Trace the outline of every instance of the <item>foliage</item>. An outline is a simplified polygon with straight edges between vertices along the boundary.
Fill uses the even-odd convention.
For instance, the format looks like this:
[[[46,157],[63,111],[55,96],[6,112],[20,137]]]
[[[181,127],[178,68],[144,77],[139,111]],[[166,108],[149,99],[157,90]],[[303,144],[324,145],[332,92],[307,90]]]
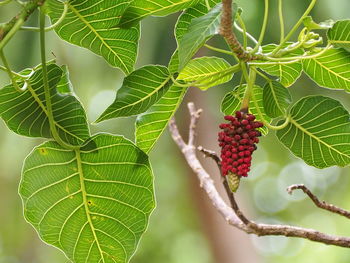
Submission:
[[[72,262],[106,263],[111,262],[128,262],[135,251],[142,235],[146,230],[150,215],[155,206],[152,169],[147,157],[181,103],[189,87],[205,90],[230,81],[234,77],[241,76],[241,84],[225,95],[220,110],[226,115],[233,115],[236,110],[247,109],[266,125],[262,131],[264,135],[270,130],[277,130],[277,137],[293,154],[312,166],[322,168],[336,165],[343,167],[350,165],[350,117],[348,112],[338,100],[317,95],[305,97],[294,103],[288,88],[296,82],[303,72],[321,88],[350,92],[350,20],[317,24],[308,15],[316,1],[311,2],[310,6],[289,33],[285,36],[282,22],[280,42],[262,46],[268,16],[268,6],[258,41],[246,33],[240,10],[234,3],[232,20],[238,28],[242,27],[243,48],[249,55],[249,59],[236,48],[225,50],[208,45],[207,41],[220,33],[222,16],[222,2],[217,0],[161,0],[143,1],[139,0],[93,1],[68,0],[64,2],[56,0],[32,0],[27,3],[22,3],[20,15],[0,27],[0,56],[3,64],[0,68],[8,73],[11,83],[0,89],[0,116],[9,128],[16,133],[29,137],[41,137],[52,139],[35,148],[25,161],[20,186],[25,218],[38,232],[42,240],[62,250]],[[115,100],[95,122],[137,115],[135,143],[117,135],[98,134],[91,136],[84,108],[74,93],[69,78],[68,66],[57,65],[55,61],[46,61],[45,32],[53,29],[62,40],[87,49],[103,58],[110,66],[118,68],[126,74],[122,87],[117,92]],[[168,66],[148,65],[134,70],[140,35],[140,21],[149,16],[165,16],[182,10],[175,27],[176,49]],[[41,65],[17,72],[12,71],[5,56],[5,46],[21,28],[41,32]],[[237,62],[233,63],[219,57],[195,57],[198,51],[204,47],[229,55]],[[26,20],[36,8],[40,8],[40,29],[23,27]],[[304,24],[296,42],[289,41],[301,24]],[[327,40],[323,40],[314,30],[326,30]],[[45,15],[51,19],[52,26],[45,28]],[[262,88],[257,83],[258,77],[266,82]],[[248,47],[249,40],[254,44],[253,48]],[[279,7],[281,22],[284,17]]]

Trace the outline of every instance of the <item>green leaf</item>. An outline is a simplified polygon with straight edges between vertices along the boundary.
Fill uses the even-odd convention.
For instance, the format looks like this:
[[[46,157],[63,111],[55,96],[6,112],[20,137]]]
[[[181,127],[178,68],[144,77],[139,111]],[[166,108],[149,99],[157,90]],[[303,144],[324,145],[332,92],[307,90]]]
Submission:
[[[187,8],[191,6],[196,5],[200,0],[152,0],[148,1],[142,0],[134,0],[128,7],[123,15],[119,26],[126,27],[133,25],[144,18],[151,15],[156,16],[166,16],[172,13],[174,13]]]
[[[0,90],[0,115],[10,129],[18,134],[31,137],[39,137],[52,138],[47,112],[43,81],[43,75],[42,68],[38,67],[35,72],[27,81],[31,84],[26,86],[23,82],[19,84],[27,88],[22,91],[17,91],[11,84]],[[70,91],[67,68],[63,67],[63,70],[58,66],[54,64],[47,65],[48,71],[48,77],[52,103],[53,107],[53,115],[57,131],[62,140],[72,145],[81,145],[84,141],[90,137],[87,123],[86,114],[82,106],[76,97]]]
[[[178,50],[176,49],[173,54],[171,58],[170,59],[168,66],[168,71],[169,69],[170,74],[174,74],[178,72],[179,63]]]
[[[70,81],[69,73],[68,69],[69,68],[65,65],[61,67],[61,68],[63,72],[62,77],[60,81],[57,85],[56,88],[58,93],[63,94],[69,94],[73,93],[73,87],[71,82]]]
[[[67,1],[68,8],[68,12],[64,20],[55,28],[55,32],[64,40],[68,42],[88,49],[98,55],[102,56],[111,66],[120,68],[126,73],[132,72],[136,58],[139,38],[140,34],[138,25],[129,29],[111,28],[120,22],[120,18],[132,0],[119,0],[109,1],[97,0],[99,1],[91,0],[82,1],[80,0]],[[57,22],[63,11],[63,3],[57,0],[49,0],[49,15],[53,23]]]
[[[124,80],[122,87],[118,90],[117,95],[115,100],[98,119],[96,122],[100,122],[108,119],[136,115],[144,112],[160,99],[165,94],[172,84],[170,74],[167,68],[163,66],[149,65],[141,68],[133,72],[128,76]]]
[[[182,37],[178,44],[180,65],[179,68],[180,71],[195,54],[201,46],[202,47],[205,43],[205,42],[213,36],[219,33],[220,24],[221,20],[221,15],[222,3],[218,4],[205,15],[192,19],[187,32]],[[234,5],[236,11],[238,6]]]
[[[276,81],[271,81],[266,83],[263,89],[263,101],[264,109],[266,113],[269,117],[274,118],[284,115],[285,115],[286,111],[288,107],[292,102],[291,94],[290,94],[288,89],[286,88],[280,83]]]
[[[350,20],[341,20],[343,21],[338,21],[334,24],[332,28],[328,30],[327,35],[329,43],[333,44],[339,47],[343,48],[349,52],[350,52]]]
[[[267,73],[273,76],[277,76],[280,83],[286,87],[291,86],[300,76],[302,72],[302,62],[297,62],[289,63],[281,62],[263,61],[259,62],[254,61],[253,63],[258,67]],[[288,57],[299,56],[304,53],[302,49],[297,49],[282,56],[283,58]],[[272,44],[268,44],[270,45],[263,46],[263,52],[266,53],[272,52],[276,47],[278,45]]]
[[[236,111],[240,111],[241,105],[247,85],[241,85],[243,86],[238,86],[232,91],[226,94],[221,104],[221,112],[225,115],[234,115]],[[255,85],[253,88],[252,97],[255,96],[254,97],[259,107],[257,108],[251,97],[249,104],[249,112],[255,115],[258,121],[265,121],[270,124],[271,118],[265,114],[263,103],[263,89],[259,86]],[[264,126],[261,130],[264,135],[268,134],[268,129]],[[264,119],[265,120],[261,119],[258,113],[258,109],[261,113]]]
[[[336,89],[343,89],[350,92],[350,53],[349,53],[342,49],[329,49],[323,53],[323,54],[313,58],[303,60],[303,68],[306,74],[314,81],[320,86],[327,88]]]
[[[284,129],[277,131],[277,136],[281,142],[297,156],[304,160],[308,164],[320,168],[324,168],[335,165],[343,167],[350,164],[350,115],[344,108],[339,101],[327,97],[319,96],[309,96],[301,99],[291,108],[289,115],[290,122]]]
[[[201,57],[190,61],[186,66],[180,73],[177,79],[182,80],[186,82],[195,82],[200,85],[199,88],[205,90],[209,88],[220,84],[225,83],[231,80],[233,76],[232,72],[228,71],[232,66],[225,60],[221,58],[213,57]]]
[[[82,263],[115,262],[126,263],[134,253],[142,235],[147,228],[149,217],[155,206],[153,183],[153,174],[147,155],[138,148],[131,142],[120,136],[102,134],[91,137],[92,148],[88,145],[80,150],[73,151],[62,148],[55,142],[47,142],[35,148],[31,154],[25,160],[19,192],[23,202],[25,218],[37,231],[43,241],[60,249],[73,263]]]
[[[178,45],[183,36],[187,33],[192,20],[192,19],[200,17],[208,13],[209,10],[208,10],[206,5],[204,1],[201,1],[201,2],[194,6],[184,11],[179,17],[175,26],[175,36],[178,43]],[[221,1],[219,0],[208,0],[209,4],[211,8],[213,7]]]
[[[169,121],[175,113],[180,105],[187,90],[187,88],[179,87],[173,85],[163,97],[146,112],[138,116],[136,122],[136,130],[135,134],[136,140],[136,145],[145,152],[148,153],[150,152],[161,135],[167,126]]]

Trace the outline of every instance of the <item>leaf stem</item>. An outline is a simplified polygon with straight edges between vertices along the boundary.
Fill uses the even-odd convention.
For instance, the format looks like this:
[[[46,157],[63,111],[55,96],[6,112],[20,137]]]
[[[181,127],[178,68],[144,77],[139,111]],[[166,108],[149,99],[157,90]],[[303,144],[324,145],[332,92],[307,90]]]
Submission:
[[[231,51],[226,51],[228,50],[218,48],[207,44],[204,44],[204,48],[205,47],[211,50],[221,53],[226,54],[232,56],[236,57],[235,56]]]
[[[64,4],[64,9],[61,15],[61,16],[55,23],[48,27],[45,27],[45,32],[46,32],[50,31],[54,29],[61,24],[66,17],[66,16],[68,12],[68,1],[65,1]],[[34,27],[27,27],[23,26],[19,29],[24,30],[26,30],[38,32],[40,31],[40,28]]]
[[[20,28],[23,23],[24,23],[24,19],[20,19],[22,18],[18,19],[14,25],[11,29],[0,42],[0,51],[2,51],[4,47],[10,40]]]
[[[247,83],[247,87],[245,91],[244,98],[243,96],[241,107],[241,111],[248,112],[249,104],[250,100],[253,95],[253,87],[255,83],[256,77],[256,72],[251,68],[250,67]]]
[[[247,47],[247,32],[245,24],[241,16],[239,15],[238,14],[237,18],[242,30],[243,40],[243,48],[246,49]]]
[[[251,96],[251,98],[256,109],[260,120],[265,124],[263,125],[270,129],[275,130],[280,130],[284,128],[289,124],[290,120],[290,118],[288,117],[286,118],[284,123],[278,126],[272,125],[266,121],[264,117],[256,100],[254,93],[252,91]],[[256,73],[258,72],[257,70],[253,68],[251,71]]]
[[[45,35],[45,13],[42,6],[40,8],[39,24],[40,26],[40,50],[42,66],[43,77],[45,97],[46,107],[48,120],[49,120],[50,129],[53,137],[62,147],[73,150],[78,149],[79,149],[79,147],[68,144],[62,140],[57,131],[53,113],[51,98],[50,86],[49,85],[47,67],[46,62],[46,58]]]
[[[21,10],[19,14],[18,14],[7,23],[3,25],[0,28],[0,49],[1,51],[4,47],[15,34],[21,27],[23,24],[28,18],[37,8],[37,7],[42,6],[45,0],[33,0],[23,5],[23,9]]]
[[[208,12],[211,8],[211,7],[209,3],[209,0],[205,0],[205,2]]]
[[[170,76],[170,77],[174,85],[179,86],[177,87],[182,87],[187,88],[193,85],[191,84],[193,83],[188,83],[184,84],[179,82],[175,79],[173,75]]]
[[[0,6],[5,5],[11,2],[13,0],[7,0],[0,2]]]
[[[282,43],[284,38],[284,25],[283,8],[283,0],[278,0],[278,11],[279,15],[280,29],[280,43]]]
[[[264,65],[273,64],[290,64],[295,63],[299,61],[305,59],[309,59],[316,58],[321,55],[322,55],[327,51],[333,47],[331,44],[329,44],[319,52],[316,53],[311,55],[297,56],[292,57],[274,58],[267,56],[262,57],[269,62],[264,62],[258,63],[260,62],[254,62],[248,64],[250,65],[257,65],[266,64]]]
[[[5,71],[6,71],[12,83],[12,84],[16,90],[20,92],[22,91],[20,87],[18,85],[16,81],[15,76],[12,71],[8,62],[4,54],[3,50],[0,50],[0,57],[3,62],[3,63],[5,67]]]
[[[265,0],[264,18],[259,38],[258,37],[258,42],[254,48],[251,52],[252,53],[253,53],[257,52],[262,43],[263,40],[266,32],[267,22],[268,22],[269,10],[269,0]]]
[[[309,14],[315,5],[317,1],[318,0],[311,0],[311,2],[306,10],[302,16],[293,27],[287,35],[281,42],[279,46],[278,45],[272,53],[272,55],[275,55],[283,46],[291,37],[302,23],[303,23],[304,18]]]
[[[255,44],[259,43],[258,42],[252,35],[247,32],[246,33],[247,37]],[[234,21],[234,26],[239,32],[243,33],[243,29],[235,22]],[[242,22],[244,23],[243,19]]]
[[[257,74],[264,78],[267,82],[271,83],[271,79],[264,74],[260,72],[260,71],[254,68],[253,70],[255,70]]]

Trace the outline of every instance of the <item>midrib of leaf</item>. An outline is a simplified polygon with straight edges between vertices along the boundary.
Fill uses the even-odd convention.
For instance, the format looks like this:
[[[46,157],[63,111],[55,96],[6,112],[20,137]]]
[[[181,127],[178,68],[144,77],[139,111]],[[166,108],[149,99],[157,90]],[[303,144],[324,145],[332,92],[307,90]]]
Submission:
[[[30,85],[27,86],[28,91],[29,91],[36,102],[37,102],[44,112],[47,117],[48,115],[48,113],[46,108],[40,99]],[[80,141],[84,142],[84,140],[83,140],[74,134],[68,131],[54,120],[54,122],[55,126],[56,126],[66,133],[74,137]]]
[[[190,0],[186,0],[181,2],[176,3],[172,2],[174,3],[171,5],[165,6],[159,9],[152,11],[147,10],[149,9],[143,9],[141,10],[145,10],[149,13],[145,14],[143,14],[143,15],[139,17],[135,17],[134,19],[128,21],[128,23],[130,23],[134,21],[139,19],[141,17],[152,15],[154,13],[165,10],[166,9],[174,7],[178,5],[181,5],[187,2],[190,2]],[[139,9],[141,9],[140,7]]]
[[[350,155],[345,154],[339,151],[330,145],[325,142],[321,140],[316,136],[314,135],[306,129],[304,128],[299,124],[290,116],[290,122],[303,132],[305,133],[320,143],[324,145],[328,148],[331,149],[341,155],[343,155],[348,158],[350,158]]]
[[[109,46],[100,35],[90,24],[85,18],[81,15],[80,14],[68,1],[69,8],[75,13],[77,17],[83,21],[91,30],[91,31],[95,33],[96,36],[100,39],[104,46],[108,48],[117,58],[118,56],[119,61],[121,62],[125,69],[127,69],[127,67],[126,65],[117,53],[112,49]]]
[[[176,112],[179,106],[182,102],[181,98],[176,104],[175,108],[173,109],[175,109],[171,115],[169,119],[169,120],[172,119],[172,118]],[[155,140],[154,139],[150,139],[150,140],[154,140],[154,141],[151,145],[150,149],[153,149],[154,145],[155,145],[162,134],[163,133],[159,133]],[[180,97],[183,97],[184,95],[187,91],[187,89],[183,89],[180,95]],[[158,122],[162,122],[165,120],[160,120],[153,122],[154,123]],[[152,130],[147,133],[151,133],[155,131],[153,130]],[[135,138],[136,136],[136,129],[135,131]],[[143,126],[139,126],[138,128],[142,127]],[[145,133],[143,134],[141,135],[143,135],[147,134]],[[148,153],[149,153],[149,151],[145,152]],[[145,142],[144,140],[143,142]]]
[[[347,82],[350,82],[349,79],[346,78],[333,71],[332,69],[328,68],[321,63],[315,59],[311,59],[313,60],[323,68],[328,71],[332,73],[338,77],[342,79]]]
[[[154,89],[153,91],[146,96],[142,98],[141,99],[134,102],[126,105],[115,110],[114,110],[111,112],[105,115],[104,118],[105,118],[110,115],[117,111],[119,111],[127,107],[134,106],[136,104],[140,104],[138,103],[142,102],[150,97],[155,93],[159,91],[159,89]],[[161,83],[160,87],[163,87],[169,80],[170,82],[171,77],[170,75],[165,81]]]
[[[82,162],[80,154],[80,150],[78,149],[79,150],[75,150],[76,158],[78,169],[79,176],[83,201],[87,219],[94,237],[96,243],[103,263],[105,263],[105,258],[104,260],[103,252],[100,246],[99,242],[97,238],[96,232],[91,219],[90,212],[88,207],[87,194],[84,181],[84,176],[82,168]]]
[[[350,41],[344,40],[329,40],[329,43],[339,43],[350,44]]]
[[[276,104],[279,110],[283,113],[285,111],[280,107],[280,103],[279,103],[274,89],[272,85],[272,84],[271,80],[269,83],[273,97],[276,102]]]

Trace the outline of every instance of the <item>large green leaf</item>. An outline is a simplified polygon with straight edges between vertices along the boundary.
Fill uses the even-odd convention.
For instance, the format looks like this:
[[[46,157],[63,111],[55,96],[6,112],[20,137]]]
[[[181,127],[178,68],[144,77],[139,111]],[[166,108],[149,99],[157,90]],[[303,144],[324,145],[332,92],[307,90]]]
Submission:
[[[201,1],[201,2],[194,6],[184,11],[179,17],[175,26],[175,36],[178,43],[179,43],[183,36],[187,33],[192,20],[192,19],[200,17],[208,13],[208,9],[205,3],[205,1]],[[217,3],[222,2],[219,0],[209,0],[208,2],[211,8],[215,6]]]
[[[166,67],[153,65],[147,65],[133,72],[128,76],[124,80],[122,87],[118,90],[117,95],[115,100],[98,119],[96,122],[100,122],[108,119],[136,115],[144,112],[160,99],[167,91],[170,87],[172,83],[169,71]]]
[[[179,54],[179,69],[181,70],[193,56],[197,52],[199,48],[203,46],[205,42],[213,36],[219,33],[220,24],[221,20],[221,14],[222,4],[220,3],[213,8],[205,15],[192,19],[187,31],[182,37],[178,44]],[[234,6],[235,10],[237,9],[235,4]]]
[[[275,118],[281,116],[285,114],[288,107],[291,103],[292,101],[291,94],[290,94],[288,89],[286,88],[280,83],[276,81],[271,81],[266,83],[263,89],[263,101],[264,109],[266,113],[269,117]]]
[[[232,66],[225,60],[221,58],[215,57],[201,57],[191,60],[181,72],[177,78],[178,80],[182,80],[186,82],[195,82],[200,85],[198,86],[200,89],[205,90],[209,88],[220,84],[225,83],[231,80],[233,76],[233,72],[228,71]]]
[[[342,89],[350,92],[350,53],[349,53],[342,49],[329,49],[323,53],[323,54],[313,58],[303,60],[303,68],[306,74],[314,81],[320,86],[333,89]]]
[[[190,25],[193,18],[196,18],[204,15],[208,13],[208,9],[204,1],[204,0],[201,1],[201,2],[196,5],[185,10],[179,17],[175,26],[175,37],[178,44],[179,46],[179,43],[183,36],[188,30]],[[169,64],[169,70],[172,74],[178,72],[179,64],[179,62],[178,49],[177,49],[172,56],[170,61]],[[216,4],[220,2],[220,0],[208,0],[210,7],[214,7]]]
[[[238,86],[232,91],[226,94],[221,104],[221,112],[225,115],[234,115],[236,111],[240,110],[245,91],[247,86],[243,84],[242,86]],[[249,112],[255,115],[258,121],[262,121],[271,122],[271,117],[267,116],[264,110],[263,101],[263,90],[259,85],[255,85],[252,90],[252,95],[251,99],[249,103]],[[261,130],[263,134],[267,135],[268,130],[265,126]],[[259,110],[265,120],[261,119],[258,113]],[[253,100],[253,95],[257,103],[257,108]]]
[[[156,16],[165,16],[179,11],[187,8],[193,5],[196,5],[200,0],[147,0],[149,1],[141,0],[134,0],[127,9],[123,15],[121,21],[119,25],[125,27],[133,25],[137,22],[146,17],[151,15]]]
[[[330,43],[343,48],[350,52],[350,20],[341,20],[343,21],[338,21],[334,24],[332,28],[328,30],[327,34],[329,42]]]
[[[161,135],[165,129],[169,121],[175,113],[181,103],[186,92],[188,88],[179,87],[173,85],[163,97],[146,112],[138,116],[136,122],[136,132],[135,130],[136,145],[142,149],[146,153],[150,152]]]
[[[0,115],[10,129],[18,134],[33,137],[39,137],[52,138],[49,122],[44,91],[42,68],[40,66],[28,80],[29,84],[24,91],[17,91],[11,84],[0,90]],[[65,74],[63,74],[63,70],[58,66],[54,64],[48,64],[48,76],[53,112],[54,121],[60,138],[66,142],[73,145],[81,145],[90,135],[85,112],[82,106],[75,96],[70,91],[70,85],[67,69],[64,67]],[[21,87],[24,84],[20,83]]]
[[[254,61],[253,63],[267,73],[273,76],[277,76],[279,78],[279,82],[286,87],[291,86],[300,76],[302,72],[302,64],[300,61],[289,63],[284,62],[262,61]],[[290,57],[299,56],[304,53],[302,49],[297,49],[283,56],[283,58]],[[276,47],[278,45],[272,44],[268,44],[270,45],[263,46],[263,52],[266,53],[272,52]]]
[[[112,66],[121,68],[126,74],[132,71],[136,58],[139,38],[140,34],[138,25],[129,29],[111,28],[120,22],[121,16],[132,1],[130,0],[115,0],[111,1],[97,0],[71,0],[67,2],[68,8],[68,12],[64,20],[55,29],[56,33],[63,39],[71,43],[88,49],[98,55],[102,56]],[[57,0],[49,0],[49,15],[53,23],[57,22],[63,11],[63,3]]]
[[[47,142],[35,148],[25,161],[20,186],[19,192],[23,201],[25,218],[38,232],[42,240],[62,250],[70,260],[76,263],[111,263],[116,262],[127,263],[137,247],[141,236],[147,228],[149,217],[155,206],[153,183],[153,173],[146,154],[144,153],[131,142],[120,136],[101,134],[91,138],[92,147],[88,145],[79,150],[73,151],[65,149],[54,142]]]
[[[308,164],[319,168],[323,168],[335,165],[340,166],[346,166],[350,164],[350,115],[344,108],[339,101],[327,97],[319,96],[308,96],[300,100],[291,108],[289,116],[290,122],[284,129],[277,131],[277,136],[281,142],[297,156],[301,158]]]

